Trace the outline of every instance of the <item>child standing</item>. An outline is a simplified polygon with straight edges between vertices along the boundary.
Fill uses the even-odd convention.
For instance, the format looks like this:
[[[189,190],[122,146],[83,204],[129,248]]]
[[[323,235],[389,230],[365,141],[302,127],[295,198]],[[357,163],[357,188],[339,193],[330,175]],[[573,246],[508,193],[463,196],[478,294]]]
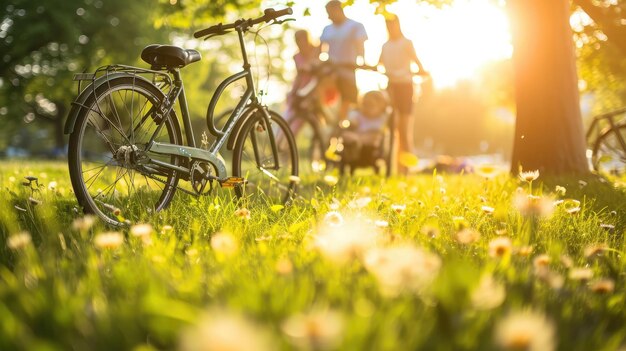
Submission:
[[[386,26],[388,31],[389,39],[383,46],[379,62],[379,64],[384,66],[386,74],[388,77],[388,90],[393,108],[397,115],[399,121],[397,131],[399,135],[399,141],[398,155],[405,153],[411,153],[413,146],[413,137],[414,129],[412,112],[413,100],[413,73],[411,70],[411,63],[417,64],[420,73],[427,74],[424,69],[421,62],[417,56],[412,42],[404,36],[401,30],[400,22],[397,16],[393,15],[386,20]],[[405,165],[398,165],[398,172],[405,174],[409,171]]]

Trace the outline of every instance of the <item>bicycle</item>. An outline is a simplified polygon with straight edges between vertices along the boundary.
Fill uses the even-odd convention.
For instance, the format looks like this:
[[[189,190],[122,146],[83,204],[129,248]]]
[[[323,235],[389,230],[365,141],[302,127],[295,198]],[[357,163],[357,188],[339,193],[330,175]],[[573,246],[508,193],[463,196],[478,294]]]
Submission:
[[[78,202],[86,213],[96,214],[109,224],[117,226],[129,223],[129,219],[138,219],[144,211],[163,211],[170,203],[177,189],[196,196],[210,194],[216,183],[225,188],[234,188],[236,195],[242,197],[256,190],[262,193],[269,202],[289,203],[294,197],[298,180],[298,161],[296,144],[288,126],[281,116],[260,103],[257,97],[243,35],[255,25],[262,23],[279,24],[285,21],[277,18],[292,14],[291,7],[281,10],[266,9],[261,17],[253,19],[241,19],[229,24],[218,24],[193,33],[196,38],[210,38],[236,31],[243,60],[243,70],[227,78],[217,87],[209,103],[206,116],[208,131],[217,138],[205,149],[196,146],[180,70],[187,65],[202,60],[199,51],[168,45],[149,44],[142,52],[141,58],[151,65],[150,69],[121,65],[104,66],[91,73],[77,74],[74,78],[78,83],[79,95],[73,102],[64,131],[71,136],[68,159],[70,176]],[[225,124],[218,129],[214,124],[213,114],[218,100],[228,85],[245,78],[246,90]],[[232,174],[228,174],[225,162],[218,152],[225,147],[233,151]],[[184,138],[175,109],[177,101],[184,129]],[[275,138],[277,132],[285,136],[281,145],[277,145]],[[189,181],[192,190],[179,185],[180,180]],[[83,90],[81,86],[85,80],[88,84]]]
[[[326,61],[313,67],[310,72],[313,77],[306,85],[295,91],[292,104],[292,118],[287,121],[296,139],[296,144],[305,151],[299,153],[302,167],[314,173],[324,171],[328,166],[339,167],[340,173],[344,173],[345,165],[337,153],[341,153],[342,146],[338,138],[332,135],[333,131],[328,132],[328,121],[335,121],[320,100],[317,89],[324,78],[332,75],[337,66],[381,73],[376,66],[345,64],[337,64]],[[387,112],[388,116],[381,147],[378,153],[384,167],[380,167],[380,164],[372,165],[377,174],[382,168],[386,177],[391,176],[393,168],[394,146],[396,142],[396,135],[397,116],[391,107]],[[420,72],[413,74],[426,79],[430,77]]]
[[[626,118],[616,121],[615,117],[626,113],[626,108],[622,108],[594,117],[586,135],[587,140],[589,145],[593,145],[590,151],[591,160],[594,170],[601,174],[607,175],[622,176],[626,174]],[[605,123],[604,127],[600,126]]]
[[[310,72],[312,77],[308,83],[294,91],[290,104],[290,116],[288,123],[300,149],[305,151],[299,153],[303,174],[315,174],[325,171],[331,165],[338,161],[334,155],[326,153],[331,143],[329,124],[334,124],[335,119],[321,101],[318,89],[324,77],[332,76],[334,68],[330,63],[322,63],[312,67]],[[338,141],[334,140],[335,146]]]

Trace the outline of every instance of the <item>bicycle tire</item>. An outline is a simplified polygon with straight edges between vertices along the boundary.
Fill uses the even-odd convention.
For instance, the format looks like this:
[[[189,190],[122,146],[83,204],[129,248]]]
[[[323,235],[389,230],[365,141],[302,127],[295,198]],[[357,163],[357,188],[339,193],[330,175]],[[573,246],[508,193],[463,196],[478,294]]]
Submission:
[[[385,176],[388,178],[392,176],[394,164],[394,151],[396,135],[396,129],[397,119],[394,112],[392,112],[389,118],[388,128],[387,135],[384,140],[385,140],[387,145],[382,145],[384,149],[385,172]]]
[[[298,161],[300,174],[318,174],[326,169],[327,165],[327,161],[325,156],[325,152],[328,145],[324,140],[319,125],[313,121],[314,115],[309,115],[307,118],[295,116],[288,121],[289,127],[293,134],[295,142],[298,147]]]
[[[279,202],[283,204],[289,204],[295,195],[298,182],[298,158],[297,149],[293,135],[286,121],[277,112],[269,111],[271,127],[267,129],[263,116],[256,110],[243,126],[233,149],[233,155],[232,174],[237,177],[242,177],[246,180],[245,185],[235,186],[235,193],[240,198],[255,192],[263,194],[268,203],[273,204]],[[277,146],[279,155],[278,164],[279,168],[275,169],[274,157],[268,132],[273,132],[275,139],[280,134],[282,141]]]
[[[626,124],[622,124],[608,130],[601,134],[596,140],[593,147],[592,162],[593,167],[599,174],[621,176],[626,174],[626,149],[623,148],[617,137],[617,132],[621,136],[622,140],[626,142]]]
[[[146,143],[157,128],[151,109],[159,104],[164,98],[164,94],[155,85],[135,77],[129,76],[114,78],[94,91],[93,95],[86,101],[83,109],[69,138],[68,166],[72,185],[79,204],[85,213],[95,214],[108,224],[118,226],[141,219],[146,210],[160,211],[168,206],[174,195],[179,178],[177,172],[153,165],[147,164],[141,165],[131,160],[142,142]],[[154,140],[182,145],[182,134],[174,112],[162,120],[165,125]],[[150,158],[177,165],[181,162],[181,157],[149,153]],[[146,118],[136,118],[135,111]]]

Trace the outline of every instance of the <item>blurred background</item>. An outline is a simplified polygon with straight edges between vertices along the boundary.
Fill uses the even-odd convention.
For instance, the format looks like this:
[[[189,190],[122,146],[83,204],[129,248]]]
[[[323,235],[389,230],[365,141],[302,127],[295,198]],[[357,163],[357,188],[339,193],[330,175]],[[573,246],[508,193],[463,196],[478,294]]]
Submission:
[[[260,15],[263,8],[293,6],[295,22],[263,29],[258,35],[248,34],[249,52],[264,101],[280,111],[284,111],[285,96],[295,75],[292,57],[296,50],[292,35],[296,29],[307,29],[315,42],[328,22],[324,7],[325,1],[314,0],[290,1],[232,0],[204,1],[194,0],[14,0],[4,4],[0,17],[0,158],[65,158],[67,137],[63,135],[63,124],[72,101],[78,92],[72,77],[76,73],[93,71],[103,65],[118,63],[148,67],[139,58],[142,48],[153,43],[168,43],[201,50],[203,61],[185,67],[183,75],[198,139],[205,129],[206,107],[214,89],[222,79],[241,69],[236,35],[230,35],[201,42],[192,38],[194,31],[216,23]],[[399,15],[404,33],[414,42],[418,55],[433,78],[419,85],[419,100],[416,106],[416,150],[421,158],[431,158],[436,155],[481,156],[504,162],[510,159],[515,119],[511,38],[508,19],[503,0],[463,0],[433,1],[399,0],[386,8]],[[607,41],[606,27],[601,28],[579,5],[586,1],[576,1],[571,10],[571,20],[577,51],[582,113],[587,124],[592,116],[624,105],[626,64],[620,43]],[[381,46],[387,40],[381,4],[367,0],[353,0],[346,9],[347,16],[366,24],[369,39],[366,45],[366,64],[376,64]],[[386,87],[385,78],[372,73],[358,73],[358,83],[362,92]],[[236,85],[220,100],[220,109],[227,109],[239,95],[242,87]],[[592,5],[599,8],[621,8],[621,1],[596,1]],[[616,17],[620,25],[625,21]]]

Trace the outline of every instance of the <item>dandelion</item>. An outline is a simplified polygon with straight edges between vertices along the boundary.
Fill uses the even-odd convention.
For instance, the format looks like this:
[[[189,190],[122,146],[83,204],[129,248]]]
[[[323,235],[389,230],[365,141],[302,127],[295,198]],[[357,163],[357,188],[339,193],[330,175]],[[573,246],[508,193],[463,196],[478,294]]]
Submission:
[[[589,259],[594,258],[600,256],[609,249],[610,249],[608,245],[605,243],[596,243],[585,247],[584,252],[584,256]]]
[[[148,224],[136,224],[138,225],[133,225],[130,230],[131,235],[135,236],[136,237],[143,237],[148,236],[153,233],[153,229],[152,225]]]
[[[538,179],[539,175],[539,171],[537,170],[533,171],[530,171],[522,172],[519,174],[519,178],[523,181],[530,183],[535,180]]]
[[[529,245],[525,245],[527,246],[522,246],[517,248],[516,251],[517,255],[524,257],[528,257],[533,251],[533,246]]]
[[[23,231],[12,235],[7,238],[7,247],[13,250],[19,250],[24,248],[28,246],[32,241],[31,234],[25,231]]]
[[[505,228],[498,228],[500,229],[496,229],[495,232],[496,235],[501,236],[507,234],[507,229]]]
[[[374,223],[376,227],[381,228],[385,228],[389,227],[389,222],[384,220],[375,220]]]
[[[437,275],[441,266],[441,259],[436,255],[411,245],[403,245],[386,248],[379,248],[373,249],[367,252],[364,258],[364,264],[366,268],[371,274],[377,278],[381,288],[381,292],[385,295],[394,296],[404,291],[419,293],[428,288]]]
[[[94,244],[97,248],[104,249],[115,249],[122,245],[124,241],[124,237],[121,233],[117,232],[106,232],[98,234],[94,237]]]
[[[323,179],[325,183],[329,186],[334,186],[338,183],[338,179],[336,176],[330,175],[325,175]]]
[[[319,233],[315,237],[314,244],[324,256],[338,263],[343,263],[362,256],[365,251],[375,245],[379,236],[379,230],[371,223],[356,219],[351,219],[343,222],[343,218],[341,224],[334,224],[325,220],[326,224],[321,228]]]
[[[281,275],[287,275],[291,274],[293,270],[293,266],[292,261],[285,257],[282,257],[276,262],[275,267],[276,272]]]
[[[275,350],[275,346],[271,342],[266,331],[249,319],[239,314],[232,312],[218,309],[214,309],[207,312],[199,321],[196,325],[185,330],[181,333],[179,341],[179,350],[184,351],[246,351],[253,350],[264,351]]]
[[[495,209],[494,207],[490,207],[490,206],[485,205],[481,207],[482,212],[488,215],[492,215],[494,213]]]
[[[572,207],[574,208],[570,208],[566,209],[566,212],[571,215],[575,215],[579,213],[581,210],[581,208],[579,207]]]
[[[539,279],[547,284],[552,288],[557,290],[562,288],[564,284],[564,278],[559,274],[551,270],[547,264],[541,265],[543,264],[538,264],[534,266],[534,273]]]
[[[548,268],[551,261],[550,257],[546,254],[540,254],[533,259],[533,266],[536,272],[537,271],[542,270]]]
[[[85,215],[85,216],[78,218],[75,219],[72,223],[72,228],[77,231],[81,232],[85,232],[92,228],[96,221],[96,217],[93,215]]]
[[[291,343],[298,349],[313,350],[326,350],[338,348],[343,336],[344,324],[342,316],[337,312],[326,310],[321,311],[313,311],[306,314],[299,314],[289,317],[282,325],[282,331],[288,336]]]
[[[263,235],[255,238],[256,243],[257,242],[261,242],[270,241],[272,238],[272,236],[268,235]]]
[[[552,201],[545,197],[530,195],[521,194],[517,194],[514,198],[514,205],[523,216],[536,218],[549,216],[553,212],[554,206]]]
[[[55,181],[51,181],[48,185],[48,189],[51,190],[55,190],[57,187],[57,182]]]
[[[599,279],[594,281],[589,284],[589,288],[592,292],[600,294],[608,294],[613,292],[615,288],[615,283],[612,279],[606,278],[602,279]]]
[[[406,209],[406,205],[402,204],[392,204],[391,207],[392,210],[398,214],[402,214],[405,210]]]
[[[613,232],[615,228],[615,225],[603,223],[601,225],[600,223],[600,228],[605,230],[609,232]]]
[[[569,270],[569,272],[568,276],[570,280],[579,281],[585,281],[590,280],[593,276],[593,272],[591,269],[587,268],[582,268],[574,267]]]
[[[490,241],[489,246],[489,255],[495,258],[499,258],[510,254],[512,250],[512,244],[511,240],[507,237],[498,237]]]
[[[341,226],[344,222],[343,216],[339,212],[335,211],[329,211],[324,217],[323,221],[329,225],[334,227]]]
[[[494,333],[494,340],[497,346],[505,350],[549,351],[555,349],[555,325],[542,313],[530,310],[523,310],[510,313],[506,316],[496,325]]]
[[[372,199],[371,197],[361,197],[359,198],[354,200],[349,203],[348,206],[352,208],[359,208],[357,209],[363,208],[367,206],[371,203]]]
[[[502,173],[502,168],[498,166],[491,164],[483,164],[476,166],[474,170],[476,174],[477,174],[482,177],[488,179],[492,179],[496,177],[500,174]]]
[[[290,175],[289,177],[289,181],[297,184],[298,183],[302,182],[301,181],[300,177],[294,175]]]
[[[234,215],[239,218],[244,220],[248,220],[251,218],[251,214],[249,210],[246,208],[240,208],[234,211]]]
[[[148,245],[152,243],[151,238],[151,234],[153,233],[153,229],[152,225],[148,224],[136,224],[138,225],[133,225],[130,230],[131,235],[135,237],[140,238],[145,245]]]
[[[214,251],[220,254],[223,254],[227,256],[230,256],[234,254],[238,251],[238,244],[235,238],[231,234],[223,232],[217,232],[211,236],[210,244]]]
[[[481,235],[478,231],[468,228],[464,228],[459,231],[455,234],[455,238],[458,243],[466,245],[473,243],[479,240]]]
[[[567,268],[572,268],[573,266],[573,261],[569,256],[565,255],[561,255],[560,258],[561,263]]]
[[[499,284],[491,275],[487,274],[482,276],[477,287],[473,291],[471,295],[471,303],[474,308],[480,310],[489,310],[497,307],[501,305],[505,299],[506,293],[504,285]]]
[[[555,193],[560,196],[565,196],[566,192],[566,188],[562,186],[558,185],[555,188]]]

